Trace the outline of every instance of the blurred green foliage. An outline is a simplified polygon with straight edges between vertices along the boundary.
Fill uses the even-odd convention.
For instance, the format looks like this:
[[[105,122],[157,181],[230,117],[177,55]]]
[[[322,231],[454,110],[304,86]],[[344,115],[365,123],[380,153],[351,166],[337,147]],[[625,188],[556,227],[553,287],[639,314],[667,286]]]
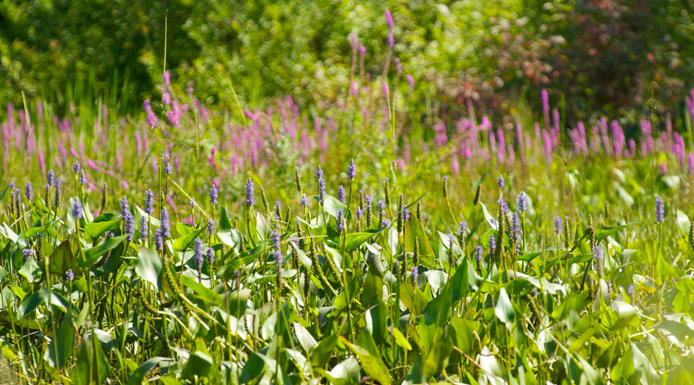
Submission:
[[[64,104],[66,100],[102,98],[118,100],[124,112],[140,108],[143,98],[157,98],[163,69],[165,17],[168,13],[167,66],[178,84],[194,86],[207,103],[233,103],[232,87],[250,105],[263,104],[268,98],[290,94],[307,104],[335,101],[346,93],[352,58],[349,36],[353,32],[366,48],[365,71],[380,77],[387,57],[387,27],[383,13],[387,4],[395,18],[393,59],[398,58],[404,66],[402,75],[391,65],[390,84],[410,73],[418,84],[415,97],[437,101],[434,112],[444,115],[470,100],[489,111],[508,113],[521,97],[538,106],[540,88],[549,88],[552,98],[564,97],[569,117],[584,119],[600,113],[647,114],[652,92],[660,105],[673,108],[694,81],[694,0],[668,0],[653,2],[638,0],[532,0],[442,1],[426,0],[389,2],[324,0],[309,2],[300,0],[219,2],[214,0],[124,1],[90,1],[45,0],[32,2],[5,1],[0,4],[0,102],[20,101],[19,90]]]

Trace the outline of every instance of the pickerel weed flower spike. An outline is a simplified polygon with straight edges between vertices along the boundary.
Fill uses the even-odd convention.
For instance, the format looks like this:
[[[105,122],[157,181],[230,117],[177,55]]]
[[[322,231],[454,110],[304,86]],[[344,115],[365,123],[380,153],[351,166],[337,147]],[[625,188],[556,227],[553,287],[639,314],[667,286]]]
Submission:
[[[212,220],[210,218],[207,222],[207,228],[209,235],[213,235],[215,232],[215,222]]]
[[[411,275],[412,285],[416,287],[417,286],[418,278],[418,274],[419,274],[417,265],[411,268]]]
[[[517,198],[517,203],[518,211],[523,212],[525,212],[527,209],[527,198],[525,194],[524,193],[520,193]]]
[[[150,215],[154,213],[154,195],[152,191],[148,189],[145,193],[145,197],[144,212]]]
[[[53,170],[49,170],[47,173],[47,182],[49,186],[53,186],[55,179],[55,174]]]
[[[206,251],[206,255],[208,262],[209,265],[213,265],[215,260],[214,248],[208,247]]]
[[[143,240],[147,238],[148,234],[148,221],[146,216],[141,216],[140,219],[140,230],[139,228],[140,234],[140,240]]]
[[[218,203],[218,192],[216,186],[213,184],[212,184],[209,190],[209,192],[210,204],[214,205]]]
[[[78,182],[83,185],[87,183],[86,174],[83,168],[81,171],[80,169],[80,175],[79,173]]]
[[[124,218],[124,228],[125,232],[127,235],[127,240],[131,242],[133,241],[134,227],[135,227],[134,222],[134,218],[133,216],[130,212],[126,212],[126,214]]]
[[[499,204],[501,211],[505,214],[507,214],[509,211],[508,205],[507,205],[506,201],[502,198],[501,198],[496,202]]]
[[[337,224],[336,231],[337,229],[337,234],[340,235],[344,232],[344,210],[345,209],[342,208],[338,209],[337,216],[336,221],[337,219]]]
[[[383,218],[380,223],[379,226],[379,227],[383,228],[387,228],[386,229],[390,227],[390,221],[387,219]]]
[[[72,168],[74,173],[77,174],[78,174],[81,168],[80,162],[79,161],[75,161]]]
[[[246,206],[250,207],[254,206],[255,202],[254,188],[254,184],[250,177],[249,176],[247,183],[246,182],[245,197],[245,202]]]
[[[355,211],[356,217],[358,220],[362,219],[364,214],[362,209],[361,207],[357,207],[357,209]]]
[[[120,214],[122,218],[125,218],[126,213],[129,211],[129,203],[126,197],[123,197],[120,201]]]
[[[276,230],[272,232],[271,238],[272,244],[274,249],[279,250],[280,248],[280,235],[278,231]]]
[[[464,241],[465,239],[465,235],[467,231],[468,226],[466,221],[464,220],[463,220],[458,224],[459,232],[459,238]]]
[[[76,221],[82,219],[83,215],[83,210],[82,203],[78,200],[76,199],[73,203],[72,211],[72,215]]]
[[[323,202],[324,200],[326,188],[326,183],[325,181],[321,176],[318,180],[318,194],[320,202]]]
[[[27,257],[28,258],[33,254],[32,249],[28,248],[26,248],[22,250],[23,257],[26,262]]]
[[[25,195],[25,199],[30,202],[33,198],[33,184],[32,186],[31,182],[26,182],[24,191]]]
[[[60,199],[62,190],[62,181],[60,177],[56,177],[54,181],[55,192],[54,201],[55,206],[58,207],[60,203]]]
[[[65,272],[65,280],[69,282],[69,281],[73,281],[75,277],[75,275],[71,269]]]
[[[481,265],[483,249],[482,246],[478,246],[480,245],[476,246],[475,255],[475,259],[477,266],[478,272],[481,271]]]
[[[505,185],[505,181],[503,176],[499,176],[497,180],[497,183],[498,187],[504,187]]]
[[[496,241],[495,237],[493,233],[492,232],[489,236],[490,257],[494,258],[493,257],[496,249]]]
[[[664,222],[665,211],[664,210],[664,202],[662,198],[658,197],[655,201],[655,220],[657,224]]]
[[[171,236],[170,233],[170,229],[169,214],[167,209],[166,208],[162,208],[161,213],[160,223],[160,227],[159,229],[161,238],[168,238]]]
[[[353,159],[352,159],[348,167],[347,175],[349,180],[354,180],[356,176],[357,169],[356,168],[356,164]]]
[[[561,234],[562,230],[562,218],[558,216],[554,218],[554,232],[557,234]]]
[[[305,194],[304,193],[300,199],[300,206],[304,207],[308,207],[309,203],[309,201]]]
[[[323,175],[323,171],[320,165],[319,164],[318,168],[315,173],[315,178],[318,179],[322,179],[324,174]]]
[[[196,238],[194,242],[194,252],[193,257],[195,262],[198,269],[201,269],[204,263],[204,258],[202,252],[203,243],[201,239],[197,238]]]
[[[337,199],[342,203],[346,203],[346,192],[343,186],[339,186],[338,188],[337,195]]]

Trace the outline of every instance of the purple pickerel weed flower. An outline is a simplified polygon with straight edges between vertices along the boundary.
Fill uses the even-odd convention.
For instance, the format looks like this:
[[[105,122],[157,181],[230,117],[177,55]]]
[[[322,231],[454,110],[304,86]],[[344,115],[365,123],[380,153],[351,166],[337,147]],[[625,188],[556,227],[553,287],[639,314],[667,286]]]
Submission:
[[[165,152],[162,156],[162,160],[164,164],[164,172],[167,176],[168,175],[172,173],[172,168],[169,159],[169,155],[166,153]]]
[[[385,209],[386,205],[385,201],[383,200],[379,200],[376,205],[376,206],[379,211],[383,211]]]
[[[496,241],[495,237],[493,233],[492,232],[489,236],[489,240],[490,254],[489,252],[490,257],[493,257],[496,247]]]
[[[559,235],[562,231],[562,218],[558,216],[554,218],[554,232]]]
[[[245,205],[249,207],[254,206],[255,203],[254,186],[253,182],[249,176],[247,183],[246,182],[245,199]]]
[[[304,193],[300,199],[300,206],[304,207],[308,207],[309,203],[309,201],[305,194]]]
[[[401,212],[403,224],[407,222],[409,220],[410,216],[410,212],[408,208],[403,208]]]
[[[209,219],[207,222],[207,229],[209,234],[212,235],[215,233],[215,223],[213,220]]]
[[[417,265],[411,268],[411,277],[412,285],[416,287],[417,286],[418,278],[418,274],[419,274]]]
[[[65,280],[68,281],[73,281],[75,277],[75,275],[71,269],[65,272]]]
[[[527,198],[525,194],[524,193],[520,193],[517,198],[517,205],[518,211],[523,212],[527,211]]]
[[[76,220],[80,220],[83,216],[83,209],[82,204],[79,200],[75,200],[73,203],[72,211],[72,215]]]
[[[192,208],[190,209],[194,209],[196,207],[196,203],[195,200],[191,200],[190,202],[189,200],[189,206]]]
[[[505,181],[503,176],[499,176],[497,180],[497,183],[498,187],[504,187],[505,185]]]
[[[520,219],[518,213],[514,212],[511,219],[511,229],[513,240],[515,244],[515,250],[516,256],[520,251],[521,229]]]
[[[206,251],[206,255],[208,262],[208,263],[210,266],[214,264],[215,258],[214,248],[208,247]]]
[[[127,240],[131,242],[133,241],[134,227],[134,219],[133,215],[129,212],[126,212],[126,214],[124,218],[124,228],[125,232],[128,236],[127,235]]]
[[[343,186],[339,186],[338,189],[337,194],[337,198],[342,204],[346,203],[346,192]]]
[[[53,170],[49,170],[47,173],[47,181],[48,185],[53,186],[55,179],[55,174]]]
[[[460,239],[464,241],[465,239],[465,235],[467,231],[468,225],[466,221],[465,220],[461,220],[458,225],[459,231],[459,235]]]
[[[283,264],[284,260],[284,257],[282,253],[278,248],[274,253],[274,257],[276,264],[278,267],[279,270]]]
[[[280,235],[278,231],[276,230],[271,234],[271,238],[272,244],[274,249],[279,250],[280,248]]]
[[[655,201],[655,220],[657,224],[664,222],[665,211],[664,210],[664,202],[662,198],[658,197]]]
[[[336,231],[337,229],[337,234],[340,235],[343,233],[345,224],[344,223],[344,208],[339,208],[337,214],[337,219],[336,217],[337,224]]]
[[[78,174],[81,168],[80,162],[79,161],[75,161],[73,165],[73,172],[76,174]]]
[[[162,233],[161,228],[155,231],[154,240],[155,248],[158,252],[159,251],[163,250],[163,241],[164,241]]]
[[[31,256],[32,256],[32,249],[28,248],[26,248],[22,250],[22,252],[24,260],[25,260]]]
[[[318,180],[318,195],[321,203],[322,201],[323,203],[325,194],[326,186],[325,180],[321,177]]]
[[[154,195],[152,191],[148,189],[145,193],[145,199],[144,212],[151,215],[154,211]]]
[[[33,184],[32,186],[31,182],[26,182],[24,191],[25,195],[25,199],[30,202],[33,198]]]
[[[169,214],[167,209],[162,207],[161,211],[160,226],[159,231],[160,229],[160,234],[162,238],[166,238],[170,237],[170,227]]]
[[[120,201],[120,214],[123,219],[128,211],[129,213],[129,203],[126,197],[123,197]]]
[[[503,198],[500,198],[497,202],[499,206],[500,206],[503,213],[506,214],[510,211],[506,202]]]
[[[196,238],[194,242],[194,252],[193,257],[195,262],[198,269],[201,269],[204,263],[204,258],[202,252],[203,245],[203,241],[199,238]]]
[[[353,159],[352,159],[348,167],[347,175],[349,180],[354,180],[356,176],[357,169],[356,164]]]
[[[475,250],[475,260],[479,271],[481,267],[482,256],[483,250],[482,246],[478,245]]]
[[[218,191],[215,185],[213,184],[212,184],[209,190],[209,194],[210,202],[213,206],[214,205],[218,203]]]
[[[390,221],[388,219],[382,218],[380,223],[379,226],[379,227],[383,228],[387,228],[386,229],[390,227]]]
[[[140,230],[139,228],[140,234],[140,239],[143,240],[148,236],[148,221],[146,216],[142,216],[141,218],[140,216]]]
[[[59,206],[62,189],[62,180],[60,177],[56,177],[54,181],[55,193],[55,206],[57,207]]]
[[[356,216],[357,220],[358,220],[362,219],[364,214],[362,209],[361,207],[357,207],[357,209],[355,211]]]
[[[399,261],[396,259],[393,264],[393,276],[394,274],[396,278],[398,278],[400,277],[399,272]]]
[[[80,173],[78,178],[78,182],[83,185],[86,184],[87,180],[86,179],[86,174],[84,170],[82,170],[84,169],[80,170]]]
[[[323,171],[320,165],[319,164],[318,168],[315,173],[315,177],[316,179],[320,179],[323,178]]]

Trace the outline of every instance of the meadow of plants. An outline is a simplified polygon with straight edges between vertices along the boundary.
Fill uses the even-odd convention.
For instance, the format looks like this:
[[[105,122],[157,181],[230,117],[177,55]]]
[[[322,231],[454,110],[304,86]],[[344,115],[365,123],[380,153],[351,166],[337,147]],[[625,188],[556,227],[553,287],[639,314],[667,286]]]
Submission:
[[[193,83],[178,80],[166,70],[158,81],[156,97],[144,101],[139,113],[125,115],[113,99],[74,97],[64,107],[18,91],[21,103],[9,103],[2,114],[0,152],[0,383],[127,384],[270,384],[409,384],[432,383],[499,384],[694,384],[694,137],[694,93],[679,95],[679,104],[669,106],[656,103],[657,83],[641,114],[570,121],[562,93],[537,87],[537,112],[521,99],[504,118],[485,114],[478,100],[442,114],[444,106],[417,93],[420,85],[396,56],[393,14],[385,10],[384,60],[376,73],[357,34],[347,37],[351,58],[347,81],[329,91],[335,99],[306,106],[290,96],[266,98],[261,107],[251,106],[231,85],[228,103],[209,105],[200,99]]]

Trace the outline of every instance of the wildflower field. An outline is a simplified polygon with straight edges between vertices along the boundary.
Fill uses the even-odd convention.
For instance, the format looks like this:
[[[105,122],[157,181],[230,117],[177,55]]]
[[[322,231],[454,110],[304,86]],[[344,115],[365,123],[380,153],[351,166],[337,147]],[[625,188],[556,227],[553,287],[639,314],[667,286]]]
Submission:
[[[452,107],[422,96],[428,80],[417,81],[396,55],[397,15],[384,10],[383,62],[370,63],[366,47],[355,32],[345,37],[350,63],[344,81],[324,93],[335,96],[310,105],[289,95],[265,98],[254,106],[229,83],[232,96],[216,104],[202,100],[193,82],[181,81],[163,68],[154,95],[129,113],[116,100],[72,91],[62,102],[16,91],[19,102],[6,104],[0,124],[0,383],[125,384],[437,384],[694,384],[694,133],[694,91],[675,95],[673,105],[657,104],[658,83],[651,86],[652,99],[642,101],[644,113],[574,119],[560,90],[529,85],[536,102],[520,98],[502,115],[471,96]]]

